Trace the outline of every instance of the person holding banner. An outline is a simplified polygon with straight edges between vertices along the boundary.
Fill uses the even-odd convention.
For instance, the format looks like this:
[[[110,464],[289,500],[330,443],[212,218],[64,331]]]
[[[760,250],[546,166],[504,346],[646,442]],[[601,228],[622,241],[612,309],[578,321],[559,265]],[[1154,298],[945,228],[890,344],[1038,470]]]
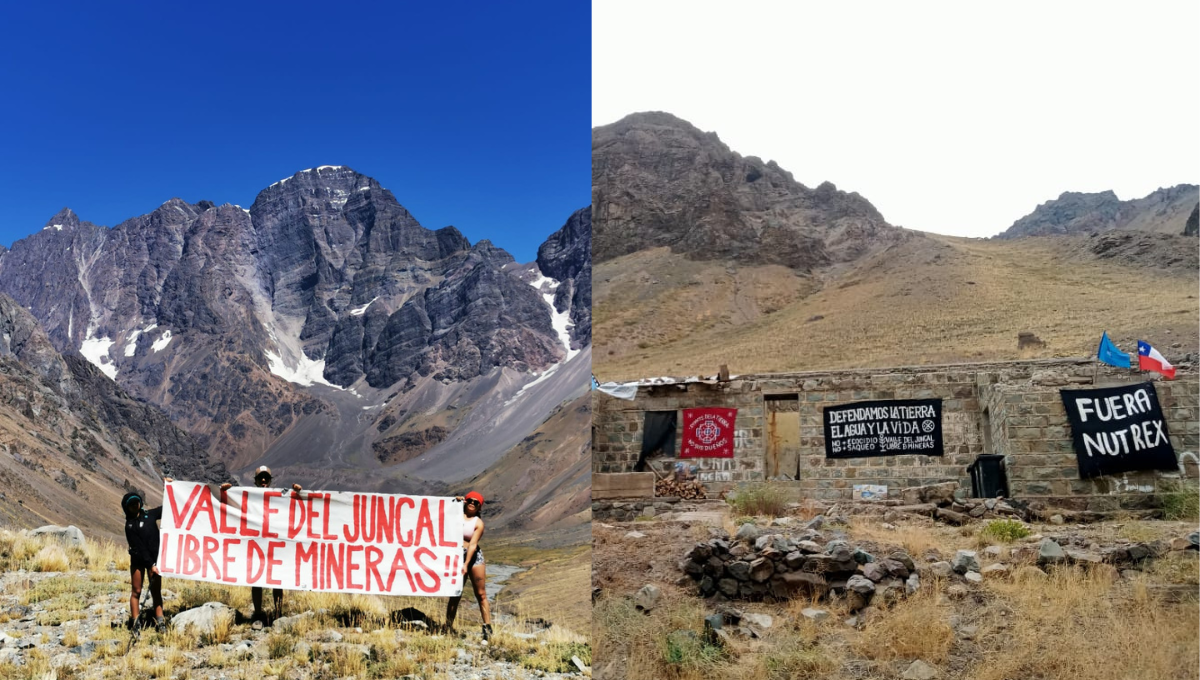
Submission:
[[[463,529],[464,555],[461,575],[465,581],[469,575],[478,602],[482,619],[482,632],[484,643],[488,642],[492,634],[490,611],[486,590],[486,573],[484,556],[479,544],[484,531],[484,524],[479,516],[484,502],[482,495],[475,491],[471,491],[465,497],[456,497],[456,500],[463,502]],[[447,632],[454,633],[453,626],[461,595],[448,599],[445,621]]]
[[[251,590],[253,612],[251,616],[252,628],[261,630],[263,622],[267,619],[263,606],[263,588],[255,586]],[[254,483],[256,487],[265,488],[270,485],[273,478],[269,466],[263,465],[255,470]],[[273,610],[276,617],[282,616],[283,589],[275,588],[273,592]],[[222,502],[227,502],[226,491],[233,486],[229,483],[224,483],[220,488],[222,496]],[[292,484],[291,491],[298,492],[302,490],[301,484]]]
[[[162,519],[162,506],[145,510],[142,494],[131,490],[122,497],[121,505],[126,517],[125,532],[129,547],[131,586],[129,627],[133,629],[141,615],[139,600],[144,586],[148,580],[153,603],[156,628],[161,632],[165,627],[161,589],[161,578],[156,565],[159,553],[160,533],[157,522]],[[172,478],[164,478],[166,483],[172,482]]]

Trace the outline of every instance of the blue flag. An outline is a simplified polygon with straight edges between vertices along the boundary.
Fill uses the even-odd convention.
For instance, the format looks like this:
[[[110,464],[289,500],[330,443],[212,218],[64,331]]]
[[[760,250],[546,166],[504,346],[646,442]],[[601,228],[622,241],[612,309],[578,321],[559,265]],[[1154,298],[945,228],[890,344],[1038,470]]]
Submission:
[[[1132,368],[1132,363],[1130,355],[1120,350],[1108,337],[1106,332],[1104,332],[1098,350],[1098,359],[1102,362],[1116,367],[1125,368]]]

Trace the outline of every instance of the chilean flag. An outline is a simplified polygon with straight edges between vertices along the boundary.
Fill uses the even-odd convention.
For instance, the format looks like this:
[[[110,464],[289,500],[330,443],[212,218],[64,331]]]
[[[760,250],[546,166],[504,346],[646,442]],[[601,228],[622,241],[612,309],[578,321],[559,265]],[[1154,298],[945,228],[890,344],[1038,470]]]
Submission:
[[[1154,348],[1148,343],[1138,340],[1138,358],[1139,362],[1138,366],[1140,370],[1146,370],[1155,371],[1160,373],[1169,379],[1174,379],[1177,370]]]

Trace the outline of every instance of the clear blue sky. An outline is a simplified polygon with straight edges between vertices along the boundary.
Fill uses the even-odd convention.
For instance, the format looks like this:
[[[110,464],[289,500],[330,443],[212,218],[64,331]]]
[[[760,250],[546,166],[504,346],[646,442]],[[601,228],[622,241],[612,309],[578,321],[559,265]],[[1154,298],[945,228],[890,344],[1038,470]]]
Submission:
[[[229,3],[5,3],[0,10],[0,241],[5,246],[40,229],[55,212],[68,205],[84,220],[109,226],[152,210],[170,197],[250,206],[259,190],[300,170],[321,165],[347,165],[380,181],[428,229],[456,225],[472,242],[488,237],[522,261],[532,260],[541,241],[590,200],[590,8],[588,2],[440,3],[243,2]]]

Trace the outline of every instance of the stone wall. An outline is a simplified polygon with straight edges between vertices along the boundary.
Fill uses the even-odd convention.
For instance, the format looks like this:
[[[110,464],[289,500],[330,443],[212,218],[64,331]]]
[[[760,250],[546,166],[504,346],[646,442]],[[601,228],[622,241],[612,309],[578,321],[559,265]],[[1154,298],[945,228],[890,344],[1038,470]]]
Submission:
[[[994,452],[1005,455],[1010,492],[1015,497],[1025,499],[1053,499],[1055,504],[1075,509],[1103,512],[1126,508],[1144,507],[1155,493],[1177,489],[1181,483],[1193,484],[1196,476],[1195,456],[1200,447],[1200,398],[1196,376],[1188,375],[1174,381],[1156,381],[1155,386],[1173,446],[1182,466],[1178,472],[1144,471],[1080,480],[1068,420],[1059,391],[1063,387],[1000,384],[988,385],[982,390],[991,425]],[[1127,375],[1098,381],[1097,388],[1145,382],[1146,376]]]
[[[952,480],[969,490],[971,486],[966,467],[982,453],[1005,454],[1011,496],[1027,500],[1070,501],[1080,509],[1107,510],[1144,504],[1148,493],[1179,485],[1182,475],[1175,473],[1145,473],[1081,481],[1059,389],[1136,383],[1154,379],[1154,375],[1098,366],[1091,360],[1064,359],[1016,362],[744,376],[722,383],[714,381],[640,387],[634,401],[624,401],[594,391],[594,471],[599,473],[631,471],[640,451],[642,422],[646,411],[676,411],[696,407],[738,407],[734,459],[682,459],[660,456],[649,459],[653,468],[666,473],[678,462],[699,466],[698,476],[713,495],[742,483],[772,478],[784,481],[799,497],[828,501],[849,500],[855,484],[887,485],[890,490]],[[866,458],[826,459],[822,415],[823,408],[861,400],[942,398],[944,457],[909,455]],[[1182,461],[1194,462],[1200,446],[1200,383],[1194,366],[1182,366],[1177,381],[1155,381],[1173,444]],[[782,463],[768,461],[768,419],[775,412],[799,412],[799,429],[795,452]],[[676,453],[683,433],[677,431]]]
[[[661,472],[670,472],[678,461],[699,467],[697,477],[708,486],[763,480],[763,433],[764,419],[762,394],[752,381],[735,381],[724,384],[691,383],[684,385],[659,385],[640,388],[634,401],[621,400],[593,391],[593,426],[596,432],[593,442],[593,472],[632,472],[641,451],[643,421],[647,411],[680,411],[680,427],[683,409],[709,407],[738,408],[735,430],[734,457],[726,459],[658,457],[651,459],[652,466]],[[676,454],[682,436],[677,425]]]

